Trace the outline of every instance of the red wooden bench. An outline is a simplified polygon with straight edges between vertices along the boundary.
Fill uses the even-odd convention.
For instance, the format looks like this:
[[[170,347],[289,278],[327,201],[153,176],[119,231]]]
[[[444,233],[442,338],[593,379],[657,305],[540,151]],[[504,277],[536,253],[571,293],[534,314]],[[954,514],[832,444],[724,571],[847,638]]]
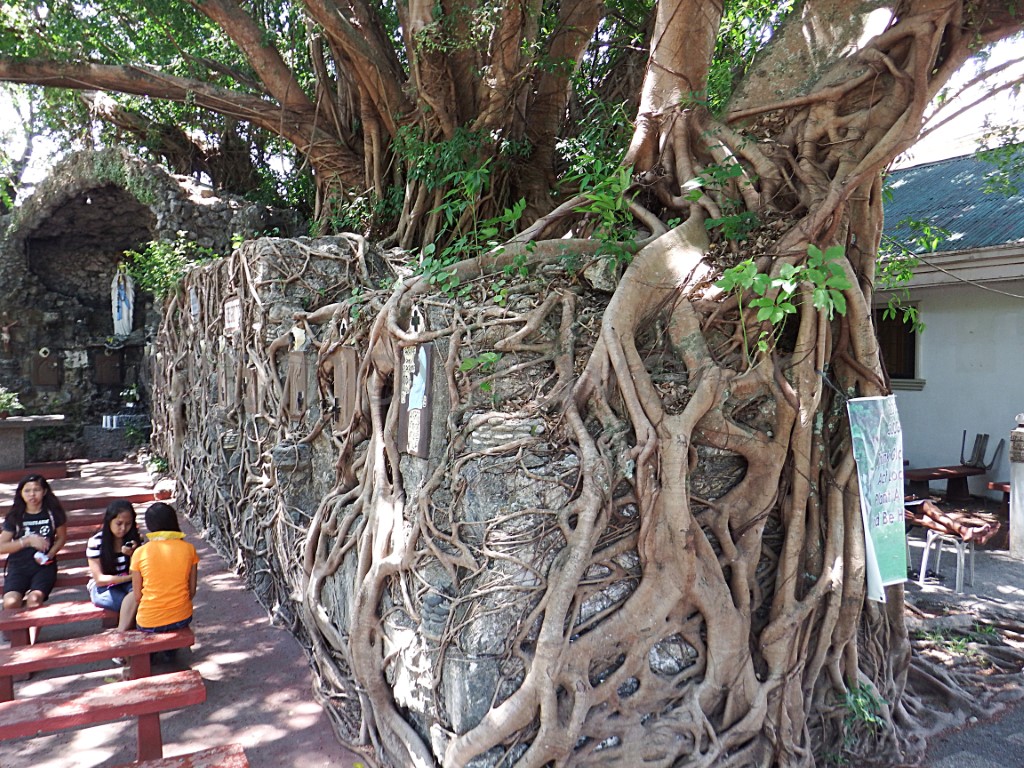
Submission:
[[[107,492],[86,496],[71,497],[59,496],[63,508],[71,513],[80,510],[93,510],[98,509],[102,511],[113,499],[124,499],[135,505],[155,501],[156,497],[154,491],[147,491],[124,495],[113,495]]]
[[[78,540],[85,541],[100,530],[103,520],[103,513],[97,512],[94,520],[92,519],[80,519],[69,515],[66,522],[67,528],[67,539],[69,542]],[[143,526],[143,522],[137,514],[137,524],[141,530]]]
[[[98,506],[87,508],[80,506],[71,507],[65,500],[61,501],[66,513],[68,527],[91,527],[93,534],[101,526],[105,513],[105,508],[111,499],[106,497],[98,500]],[[139,497],[127,497],[135,506],[137,520],[141,525],[143,508],[155,499],[151,498],[142,503],[132,500]]]
[[[96,509],[94,510],[72,510],[67,512],[67,525],[72,528],[90,528],[94,534],[99,529],[102,524],[105,513],[104,509]],[[136,509],[137,515],[137,521],[141,519]]]
[[[1010,482],[1006,481],[992,481],[987,484],[988,490],[1001,491],[1003,495],[1002,500],[1002,505],[1001,509],[1002,513],[1008,516],[1009,512],[1010,497],[1011,489]]]
[[[31,627],[54,626],[99,619],[103,622],[103,626],[109,628],[116,627],[118,620],[118,613],[97,607],[90,602],[50,602],[33,609],[26,608],[0,611],[0,630],[6,633],[12,648],[29,645],[29,631]]]
[[[66,542],[65,547],[78,542],[86,543],[91,536],[99,531],[100,525],[93,526],[89,525],[85,526],[69,526],[66,531]]]
[[[131,679],[136,679],[149,676],[151,671],[150,653],[173,650],[193,646],[194,635],[190,628],[165,633],[147,633],[134,630],[122,633],[112,630],[91,635],[4,649],[0,649],[0,702],[13,700],[14,696],[14,677],[35,672],[88,663],[111,660],[116,657],[126,657],[129,662]]]
[[[249,764],[242,747],[236,743],[223,746],[215,747],[188,754],[151,760],[123,765],[117,768],[248,768]]]
[[[58,573],[54,589],[87,585],[91,577],[88,566],[69,566],[62,564],[58,561]]]
[[[133,717],[137,717],[137,757],[140,762],[162,758],[163,747],[159,713],[205,702],[206,698],[205,686],[198,671],[189,670],[149,678],[104,684],[91,690],[35,697],[0,703],[0,739],[12,739],[111,722]]]
[[[83,540],[68,541],[63,548],[58,552],[57,557],[58,561],[71,561],[76,562],[85,561],[85,555],[87,547],[87,542]],[[6,564],[8,556],[7,552],[0,555],[0,570]]]
[[[912,495],[927,497],[929,493],[929,482],[933,480],[941,480],[945,479],[947,484],[946,499],[950,501],[962,501],[970,499],[967,478],[971,476],[983,475],[987,471],[984,467],[961,465],[951,465],[927,468],[905,469],[904,476],[909,484],[909,491]]]

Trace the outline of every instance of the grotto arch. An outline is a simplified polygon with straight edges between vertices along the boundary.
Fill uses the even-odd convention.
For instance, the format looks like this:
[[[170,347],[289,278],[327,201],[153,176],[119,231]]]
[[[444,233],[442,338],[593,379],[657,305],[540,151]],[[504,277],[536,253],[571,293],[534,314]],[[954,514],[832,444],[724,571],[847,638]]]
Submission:
[[[155,237],[156,219],[153,211],[122,188],[110,183],[76,192],[51,209],[50,214],[36,230],[26,235],[24,243],[27,276],[30,281],[36,281],[49,293],[73,299],[79,303],[82,312],[75,320],[90,337],[99,338],[112,335],[110,283],[127,250],[140,250]],[[140,327],[143,311],[139,304],[131,328]]]
[[[123,435],[102,429],[103,415],[124,414],[132,393],[148,392],[147,344],[159,323],[159,308],[151,295],[137,286],[129,331],[113,327],[111,287],[128,250],[142,251],[150,241],[184,238],[219,255],[229,254],[233,236],[249,237],[272,227],[292,235],[302,225],[297,216],[220,193],[190,177],[176,175],[116,148],[75,153],[58,162],[30,196],[0,221],[0,328],[5,329],[0,351],[0,383],[17,392],[29,413],[65,413],[67,426],[40,436],[46,444],[33,447],[34,459],[56,459],[71,455],[118,459],[128,447]],[[138,438],[138,431],[129,429],[129,441]]]

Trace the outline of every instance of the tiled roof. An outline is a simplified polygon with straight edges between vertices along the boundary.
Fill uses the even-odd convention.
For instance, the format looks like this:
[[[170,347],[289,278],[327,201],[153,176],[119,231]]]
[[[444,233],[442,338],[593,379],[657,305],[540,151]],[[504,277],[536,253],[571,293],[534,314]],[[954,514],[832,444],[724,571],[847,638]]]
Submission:
[[[923,253],[926,249],[908,244],[912,229],[900,223],[906,219],[927,220],[931,226],[948,230],[950,235],[936,247],[937,252],[962,251],[1024,242],[1024,171],[1019,168],[1010,178],[1017,188],[1011,196],[999,192],[985,193],[985,188],[995,177],[997,166],[971,155],[967,155],[908,168],[892,172],[886,184],[892,190],[892,198],[884,204],[885,216],[885,235],[906,244],[915,252]]]

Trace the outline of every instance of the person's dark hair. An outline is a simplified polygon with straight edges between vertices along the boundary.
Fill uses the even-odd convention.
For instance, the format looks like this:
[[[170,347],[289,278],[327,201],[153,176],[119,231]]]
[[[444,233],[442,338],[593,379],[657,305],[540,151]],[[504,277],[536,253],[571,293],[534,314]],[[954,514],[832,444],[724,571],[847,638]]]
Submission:
[[[151,532],[162,531],[174,531],[181,532],[176,513],[173,507],[163,502],[155,502],[147,508],[145,515],[146,525],[147,529]]]
[[[44,492],[42,503],[42,510],[49,513],[53,518],[55,526],[63,525],[66,521],[66,515],[62,505],[53,492],[46,478],[38,474],[31,474],[22,479],[17,486],[11,509],[6,518],[9,524],[18,533],[21,529],[26,511],[26,504],[22,494],[25,485],[32,483],[38,483]]]
[[[124,536],[123,543],[131,541],[141,542],[141,536],[137,527],[135,509],[129,501],[122,499],[110,501],[105,511],[101,532],[100,559],[101,570],[104,574],[117,575],[118,552],[114,546],[114,536],[110,528],[110,522],[123,512],[129,512],[131,516],[131,526]]]

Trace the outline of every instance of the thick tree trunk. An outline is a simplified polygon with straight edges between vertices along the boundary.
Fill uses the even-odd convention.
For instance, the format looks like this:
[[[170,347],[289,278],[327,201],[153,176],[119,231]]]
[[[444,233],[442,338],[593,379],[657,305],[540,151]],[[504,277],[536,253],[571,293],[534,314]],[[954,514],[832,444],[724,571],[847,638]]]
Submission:
[[[481,755],[512,750],[518,765],[810,766],[823,748],[846,734],[858,764],[896,764],[913,738],[895,726],[909,699],[910,646],[903,620],[903,589],[890,587],[884,609],[866,601],[864,541],[856,475],[845,418],[845,397],[886,393],[871,321],[874,263],[882,225],[881,174],[893,157],[913,140],[935,80],[969,53],[955,7],[913,3],[864,41],[849,37],[866,29],[860,18],[832,28],[837,38],[800,82],[782,80],[777,103],[740,94],[724,122],[695,106],[707,72],[686,54],[704,62],[719,20],[700,3],[660,4],[652,63],[629,156],[657,218],[685,220],[637,252],[606,308],[596,337],[582,333],[580,307],[551,280],[506,339],[489,342],[484,317],[466,308],[439,325],[455,363],[461,346],[542,356],[500,365],[508,377],[519,365],[539,365],[551,394],[532,398],[561,416],[543,432],[579,459],[564,506],[530,510],[538,518],[535,545],[553,547],[553,559],[519,563],[528,578],[512,638],[498,653],[512,673],[483,719],[454,733],[444,701],[419,712],[447,733],[431,745],[443,766],[460,766]],[[445,569],[460,576],[438,588],[457,606],[431,657],[444,676],[448,657],[465,653],[462,631],[491,606],[478,573],[503,572],[502,521],[484,527],[491,550],[462,535],[461,468],[475,463],[470,434],[472,396],[449,368],[448,455],[434,458],[422,484],[382,470],[362,474],[359,513],[369,519],[359,572],[377,583],[350,620],[352,670],[366,689],[380,740],[393,764],[425,760],[423,737],[413,738],[386,685],[394,669],[380,653],[378,634],[363,627],[390,606],[412,623],[427,608],[412,586]],[[793,320],[770,330],[711,284],[738,256],[750,258],[767,274],[803,264],[810,246],[842,246],[846,315],[834,318],[811,304],[811,285],[800,286]],[[426,341],[396,323],[417,294],[401,290],[370,336],[399,345]],[[852,690],[879,702],[879,723],[853,735],[839,703]],[[740,213],[752,224],[745,240],[707,242],[704,224],[723,227]],[[397,454],[386,429],[373,431],[377,460],[396,467]],[[801,21],[814,27],[838,9],[808,5]],[[772,51],[763,66],[777,69],[777,56],[807,63],[797,52]],[[759,353],[752,342],[767,330],[770,354]],[[374,416],[373,424],[394,424],[394,410]],[[587,606],[602,595],[608,606],[594,615]],[[411,532],[396,549],[394,525]]]

